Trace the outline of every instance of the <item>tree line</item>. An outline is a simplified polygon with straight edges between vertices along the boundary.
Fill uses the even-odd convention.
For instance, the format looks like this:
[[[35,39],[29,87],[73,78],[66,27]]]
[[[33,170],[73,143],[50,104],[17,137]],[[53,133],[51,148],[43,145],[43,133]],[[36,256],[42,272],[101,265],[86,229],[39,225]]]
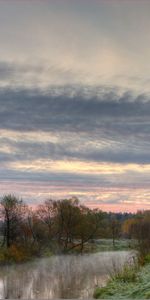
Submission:
[[[76,197],[70,199],[56,200],[49,199],[34,208],[24,203],[23,200],[13,195],[5,195],[0,202],[0,219],[1,249],[5,249],[7,254],[11,252],[15,252],[15,255],[34,255],[39,256],[46,250],[55,253],[68,253],[74,251],[83,252],[88,242],[97,239],[107,238],[112,239],[113,246],[115,247],[115,240],[122,237],[125,238],[136,238],[141,245],[141,241],[147,234],[146,228],[150,228],[150,213],[144,214],[142,212],[137,214],[104,212],[98,209],[91,209],[81,204]]]

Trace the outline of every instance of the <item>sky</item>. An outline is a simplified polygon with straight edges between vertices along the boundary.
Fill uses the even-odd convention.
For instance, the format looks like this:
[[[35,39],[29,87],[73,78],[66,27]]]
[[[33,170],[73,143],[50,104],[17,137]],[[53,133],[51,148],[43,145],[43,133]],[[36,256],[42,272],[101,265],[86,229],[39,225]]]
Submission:
[[[0,196],[10,193],[15,194],[31,205],[36,205],[49,198],[58,199],[78,197],[80,201],[91,208],[97,208],[108,211],[135,211],[139,209],[150,209],[150,57],[150,20],[149,16],[150,8],[150,0],[55,0],[0,0]]]

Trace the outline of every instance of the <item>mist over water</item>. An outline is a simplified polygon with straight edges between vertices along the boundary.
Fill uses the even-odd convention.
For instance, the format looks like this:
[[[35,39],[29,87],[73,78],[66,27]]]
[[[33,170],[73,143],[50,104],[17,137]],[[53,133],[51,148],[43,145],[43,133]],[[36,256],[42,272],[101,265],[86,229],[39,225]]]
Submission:
[[[122,267],[124,263],[128,262],[133,258],[133,253],[126,251],[120,251],[116,252],[103,252],[94,254],[74,255],[67,255],[53,256],[49,258],[38,259],[35,262],[12,266],[2,267],[0,271],[0,299],[13,299],[11,298],[20,299],[51,299],[60,298],[65,299],[74,298],[78,298],[82,299],[87,298],[92,298],[95,287],[104,285],[110,275],[114,270]]]

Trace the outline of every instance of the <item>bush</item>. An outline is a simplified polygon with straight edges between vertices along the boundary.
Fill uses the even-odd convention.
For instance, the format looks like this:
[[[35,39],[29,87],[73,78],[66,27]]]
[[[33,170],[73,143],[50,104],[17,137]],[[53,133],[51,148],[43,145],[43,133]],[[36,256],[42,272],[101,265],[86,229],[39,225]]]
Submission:
[[[142,266],[146,264],[150,264],[150,254],[144,255],[143,256],[140,252],[139,254],[138,259],[140,265]]]
[[[7,249],[5,248],[0,251],[0,262],[1,264],[10,263],[14,263],[12,262],[19,263],[24,262],[28,260],[30,256],[28,252],[24,247],[20,246],[13,244],[15,245],[13,245],[9,248]]]
[[[139,266],[137,262],[135,262],[131,264],[125,264],[121,270],[117,271],[115,271],[115,274],[111,275],[111,281],[120,281],[125,283],[130,282],[135,282],[137,279],[137,275],[139,270]]]
[[[43,251],[42,256],[47,257],[51,257],[53,254],[53,252],[49,249],[47,248]]]

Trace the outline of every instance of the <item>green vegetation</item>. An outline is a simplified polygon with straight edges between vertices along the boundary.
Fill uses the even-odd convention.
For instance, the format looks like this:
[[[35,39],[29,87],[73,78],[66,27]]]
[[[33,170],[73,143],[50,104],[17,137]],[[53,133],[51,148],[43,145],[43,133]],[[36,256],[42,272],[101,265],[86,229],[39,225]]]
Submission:
[[[106,286],[101,288],[97,288],[94,293],[94,298],[107,299],[150,299],[150,283],[149,279],[150,273],[150,264],[148,264],[144,266],[139,268],[137,266],[135,267],[125,267],[121,272],[117,274],[112,278],[111,278]]]
[[[123,268],[119,273],[115,272],[114,276],[111,277],[106,286],[101,288],[97,288],[94,293],[94,298],[109,299],[150,299],[150,283],[149,279],[150,273],[150,234],[149,236],[150,228],[150,210],[145,212],[139,212],[131,218],[124,221],[123,226],[123,230],[129,238],[133,238],[136,243],[134,243],[134,247],[138,250],[137,263],[133,265],[128,265]]]
[[[99,239],[101,240],[96,240],[95,243],[95,252],[104,251],[119,251],[133,249],[134,247],[135,241],[134,241],[130,239],[116,239],[115,241],[115,245],[113,245],[112,240],[113,239]]]

